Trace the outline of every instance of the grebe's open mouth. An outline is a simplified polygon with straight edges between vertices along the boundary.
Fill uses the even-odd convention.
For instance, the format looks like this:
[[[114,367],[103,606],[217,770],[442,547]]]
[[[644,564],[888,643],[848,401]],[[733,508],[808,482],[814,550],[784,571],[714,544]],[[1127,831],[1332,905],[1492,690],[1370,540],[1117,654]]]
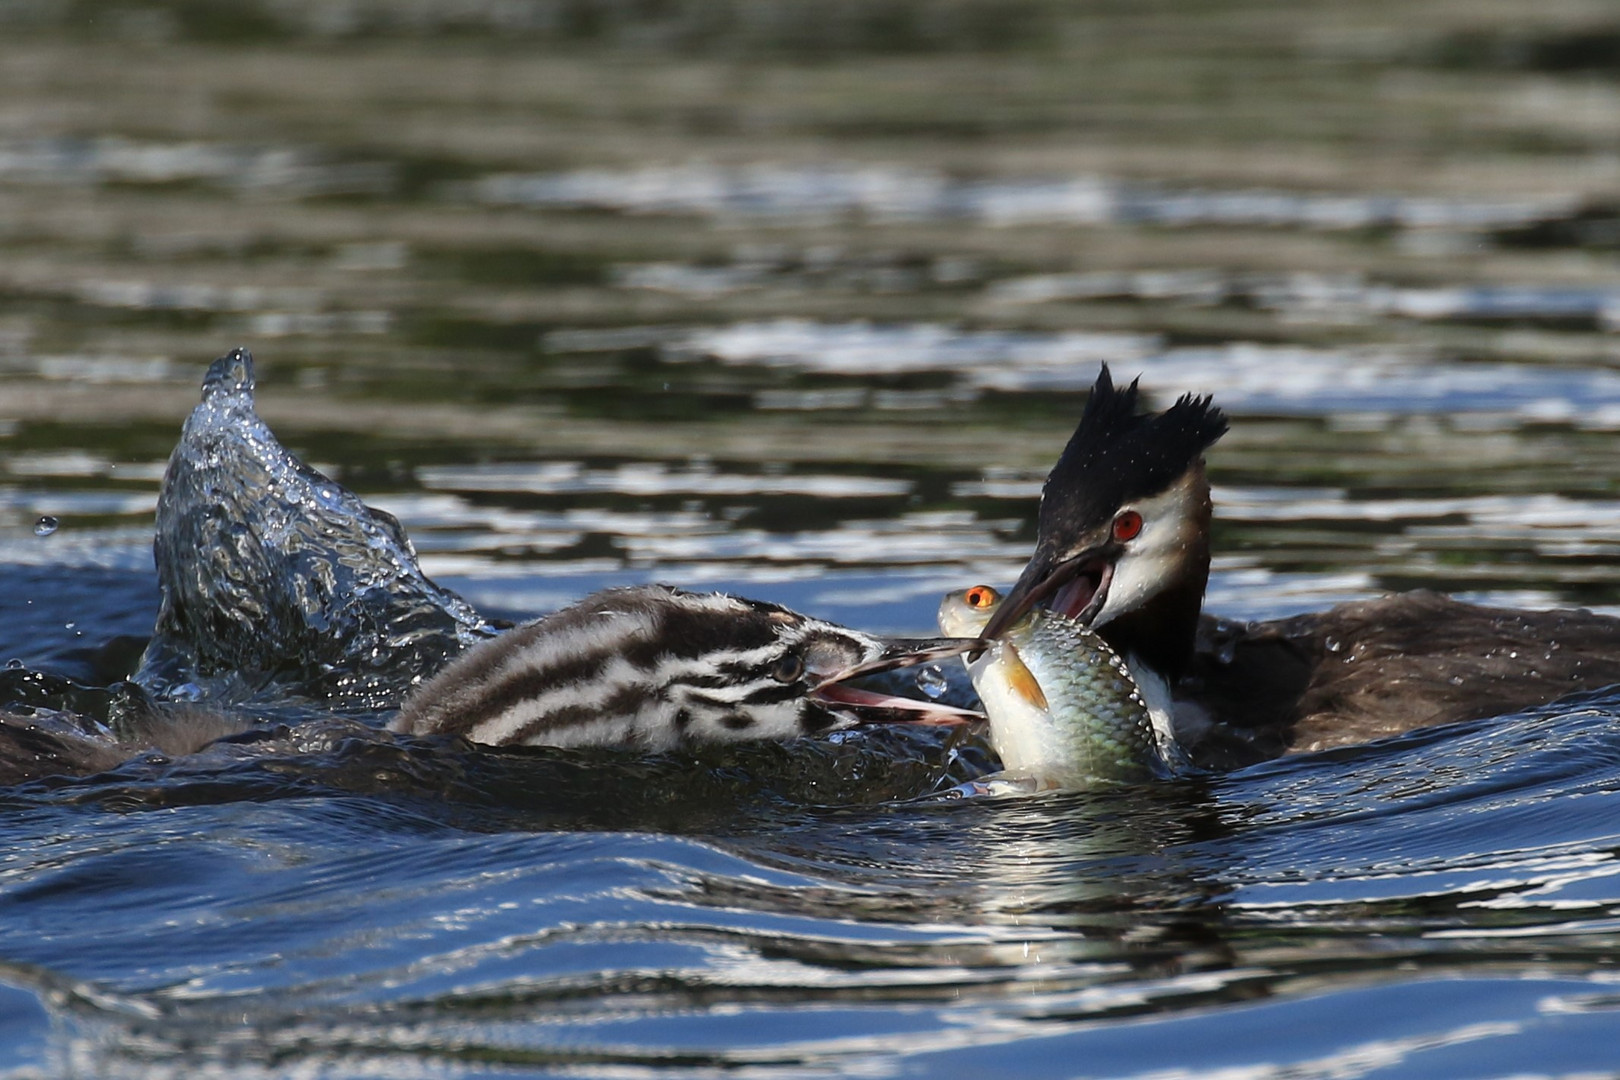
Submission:
[[[1073,577],[1057,585],[1046,604],[1048,608],[1089,626],[1106,601],[1114,570],[1113,562],[1097,559],[1081,565],[1072,571]],[[1052,578],[1062,582],[1060,575],[1067,571],[1060,567]]]
[[[984,645],[980,640],[969,638],[941,638],[916,641],[896,641],[879,657],[833,673],[809,689],[808,694],[811,700],[834,711],[854,716],[859,723],[884,721],[941,724],[959,724],[984,718],[982,713],[936,702],[889,694],[850,685],[849,680],[958,655]]]
[[[1044,572],[1038,555],[1025,569],[1018,582],[1006,596],[981,632],[984,639],[997,638],[1033,607],[1040,604],[1090,626],[1105,604],[1114,572],[1114,562],[1094,547],[1089,553],[1059,563]]]

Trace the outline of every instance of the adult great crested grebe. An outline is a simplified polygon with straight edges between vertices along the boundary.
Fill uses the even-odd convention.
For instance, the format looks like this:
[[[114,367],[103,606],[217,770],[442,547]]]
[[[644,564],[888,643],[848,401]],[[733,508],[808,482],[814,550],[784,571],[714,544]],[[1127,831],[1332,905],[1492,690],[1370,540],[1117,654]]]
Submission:
[[[1209,573],[1212,506],[1202,453],[1227,430],[1227,420],[1208,398],[1184,396],[1162,413],[1137,414],[1138,382],[1117,389],[1104,365],[1076,430],[1043,486],[1034,554],[982,633],[997,638],[1033,605],[1043,604],[1088,624],[1125,658],[1155,717],[1201,765],[1232,766],[1294,752],[1351,744],[1424,726],[1496,715],[1620,682],[1620,620],[1579,610],[1520,611],[1463,603],[1427,590],[1395,594],[1283,619],[1243,624],[1219,620],[1201,611]]]

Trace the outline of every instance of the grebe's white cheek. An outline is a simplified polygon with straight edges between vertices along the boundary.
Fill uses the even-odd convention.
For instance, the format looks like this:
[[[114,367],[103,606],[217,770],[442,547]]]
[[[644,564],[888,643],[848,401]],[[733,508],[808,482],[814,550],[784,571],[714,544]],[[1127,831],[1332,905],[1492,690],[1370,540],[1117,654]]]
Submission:
[[[1123,553],[1114,564],[1112,576],[1103,605],[1091,624],[1095,628],[1142,606],[1182,575],[1190,556],[1190,548],[1198,530],[1195,493],[1190,483],[1184,480],[1152,498],[1134,501],[1127,508],[1139,512],[1144,520],[1141,532],[1126,544]]]

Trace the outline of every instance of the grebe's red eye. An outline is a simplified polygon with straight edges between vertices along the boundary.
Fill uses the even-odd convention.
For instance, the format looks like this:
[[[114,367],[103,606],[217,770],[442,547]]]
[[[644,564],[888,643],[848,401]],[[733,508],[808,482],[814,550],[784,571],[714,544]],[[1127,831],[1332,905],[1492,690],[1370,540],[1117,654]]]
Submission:
[[[1123,542],[1131,540],[1139,534],[1143,526],[1143,517],[1138,513],[1131,510],[1125,510],[1116,515],[1112,523],[1112,535],[1116,541]]]
[[[996,590],[989,586],[981,585],[970,588],[965,594],[965,599],[969,606],[976,609],[982,609],[994,605],[999,598]]]

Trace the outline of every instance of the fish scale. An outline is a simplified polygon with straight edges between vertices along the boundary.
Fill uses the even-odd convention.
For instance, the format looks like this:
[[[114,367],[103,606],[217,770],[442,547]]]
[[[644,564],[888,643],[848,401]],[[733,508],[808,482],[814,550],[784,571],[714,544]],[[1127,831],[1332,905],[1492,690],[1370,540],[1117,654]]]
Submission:
[[[968,667],[990,721],[990,738],[1008,774],[1032,776],[1046,786],[1082,786],[1094,780],[1142,780],[1164,771],[1149,710],[1124,661],[1102,638],[1071,618],[1037,607],[1015,623]],[[982,586],[948,595],[940,606],[940,626],[946,634],[972,636],[987,622],[1001,600],[994,590]]]

